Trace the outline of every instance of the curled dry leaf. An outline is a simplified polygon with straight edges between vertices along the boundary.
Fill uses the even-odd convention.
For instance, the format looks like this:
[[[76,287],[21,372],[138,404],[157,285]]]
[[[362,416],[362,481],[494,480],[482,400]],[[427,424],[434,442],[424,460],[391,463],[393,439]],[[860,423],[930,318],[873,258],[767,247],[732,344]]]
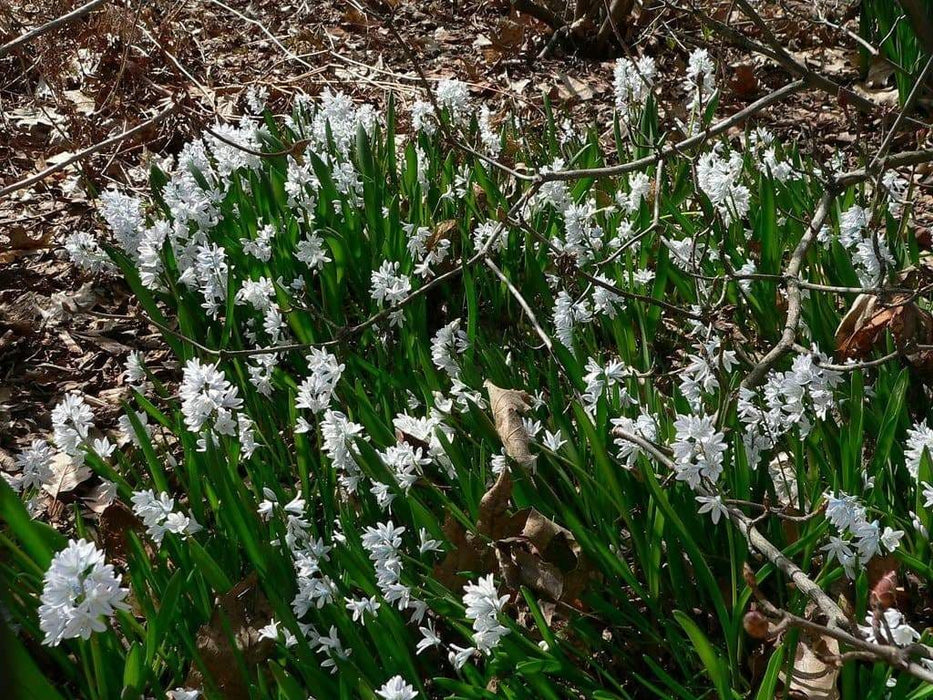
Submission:
[[[512,519],[516,525],[523,519],[519,534],[496,541],[497,560],[508,585],[516,589],[521,585],[527,586],[536,592],[553,600],[579,605],[578,598],[594,575],[594,571],[585,558],[572,533],[532,508],[518,512]]]
[[[837,683],[840,667],[837,662],[839,655],[839,645],[835,639],[824,636],[812,636],[806,633],[802,633],[797,645],[795,658],[789,683],[783,670],[778,676],[787,687],[789,697],[801,698],[801,700],[836,700],[840,697],[837,687]]]
[[[202,689],[207,683],[216,686],[220,696],[228,700],[247,700],[251,697],[249,682],[241,673],[237,657],[241,656],[248,669],[268,659],[275,646],[274,640],[260,638],[259,630],[273,618],[273,610],[258,585],[258,575],[254,572],[223,595],[218,597],[214,612],[209,623],[201,626],[197,636],[197,649],[210,678],[206,681],[198,666],[192,666],[184,686],[194,689]]]
[[[897,348],[906,354],[907,360],[925,376],[933,371],[933,354],[929,351],[917,351],[914,346],[933,344],[933,315],[921,308],[906,294],[899,294],[882,303],[876,295],[860,295],[856,299],[836,330],[835,341],[838,352],[845,358],[865,359],[883,338],[885,331],[889,331]]]
[[[484,384],[488,392],[496,429],[508,456],[523,466],[530,467],[535,463],[536,457],[529,452],[529,436],[520,417],[528,410],[530,398],[526,392],[512,389],[503,389],[486,380]]]
[[[872,558],[867,565],[867,571],[869,586],[869,603],[872,608],[877,607],[883,609],[891,607],[905,608],[909,603],[907,594],[903,587],[899,586],[898,575],[899,562],[895,556],[890,554],[885,556]]]

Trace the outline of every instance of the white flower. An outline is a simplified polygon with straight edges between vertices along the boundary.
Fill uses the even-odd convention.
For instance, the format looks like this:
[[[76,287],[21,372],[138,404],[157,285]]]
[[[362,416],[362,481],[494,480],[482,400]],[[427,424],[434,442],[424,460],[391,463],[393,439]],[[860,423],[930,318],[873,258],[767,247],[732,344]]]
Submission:
[[[139,234],[144,222],[142,212],[142,201],[138,198],[123,194],[115,190],[108,190],[101,194],[101,213],[114,234],[117,242],[124,252],[132,257],[137,254]]]
[[[246,103],[252,115],[261,115],[265,108],[269,93],[268,88],[264,86],[258,86],[252,85],[247,88],[245,99]]]
[[[430,538],[426,529],[422,527],[419,530],[419,553],[423,555],[428,552],[433,551],[443,551],[442,544],[440,541]]]
[[[380,603],[374,595],[373,597],[357,599],[346,598],[345,603],[346,609],[352,613],[352,618],[354,622],[362,619],[365,612],[375,617],[376,613],[380,607]]]
[[[894,608],[887,608],[883,613],[884,619],[878,621],[876,626],[872,613],[865,617],[866,626],[859,625],[858,628],[865,640],[874,644],[893,644],[897,646],[906,646],[915,642],[920,639],[920,633],[907,623],[902,613]]]
[[[299,386],[296,399],[296,408],[300,409],[304,408],[316,413],[320,413],[329,407],[338,383],[346,366],[339,363],[336,356],[321,348],[312,348],[307,357],[310,374]]]
[[[613,428],[619,428],[630,434],[641,437],[650,442],[657,441],[657,424],[655,419],[651,414],[642,413],[633,421],[630,417],[623,416],[610,420]],[[638,445],[622,437],[615,437],[614,444],[619,448],[618,457],[629,468],[633,467],[642,450]]]
[[[715,67],[706,49],[696,49],[690,54],[687,71],[687,75],[684,85],[690,97],[688,104],[688,109],[705,108],[716,88],[714,75]]]
[[[173,690],[167,691],[167,697],[171,700],[197,700],[200,696],[200,691],[195,689],[191,689],[179,687]]]
[[[716,431],[711,418],[707,416],[679,415],[674,423],[676,434],[673,448],[677,480],[685,481],[695,490],[699,487],[701,479],[705,478],[715,484],[722,471],[723,457],[726,450],[723,433]]]
[[[267,225],[258,230],[255,239],[245,238],[240,238],[240,242],[243,248],[243,252],[254,257],[259,261],[266,262],[270,260],[272,253],[272,245],[276,232],[275,227],[268,223]]]
[[[476,583],[469,583],[464,586],[464,593],[463,602],[466,607],[466,617],[473,621],[473,641],[477,649],[488,655],[497,645],[502,636],[508,633],[509,629],[498,623],[498,616],[509,596],[498,596],[492,573],[485,577],[481,577]]]
[[[113,617],[116,610],[128,610],[129,606],[124,601],[130,590],[120,587],[120,579],[114,573],[113,567],[105,563],[104,553],[91,542],[80,540],[70,540],[67,546],[55,555],[45,575],[40,607],[38,611],[41,629],[45,634],[42,644],[55,647],[64,639],[79,637],[87,640],[93,632],[103,632],[107,628],[103,618]]]
[[[436,98],[440,107],[448,109],[454,121],[458,121],[467,116],[471,109],[468,89],[466,84],[461,81],[454,79],[445,79],[440,81],[436,89]]]
[[[385,259],[378,270],[372,272],[371,279],[371,297],[380,304],[385,303],[389,306],[395,306],[407,297],[411,291],[411,281],[408,276],[398,274],[400,266],[399,262],[391,262]]]
[[[113,267],[111,260],[92,235],[86,232],[73,232],[64,240],[64,247],[69,257],[79,268],[92,272],[98,272]]]
[[[126,383],[134,388],[138,388],[142,386],[146,379],[146,372],[142,353],[135,351],[131,351],[127,358],[124,367],[123,377]]]
[[[894,530],[890,527],[886,526],[881,536],[881,543],[889,552],[893,552],[898,547],[900,539],[904,536],[905,532],[901,530]]]
[[[698,511],[700,514],[709,513],[714,524],[717,524],[722,516],[728,517],[728,511],[723,502],[721,496],[717,495],[713,496],[696,496],[696,500],[702,504]]]
[[[199,359],[193,358],[186,363],[179,392],[182,401],[181,408],[187,429],[192,432],[200,432],[206,423],[213,418],[213,429],[220,434],[234,435],[236,424],[232,412],[242,407],[242,400],[238,395],[238,388],[225,379],[224,371],[219,371],[216,364],[202,364]]]
[[[705,193],[722,217],[724,224],[729,225],[733,220],[742,218],[749,212],[750,202],[750,193],[747,187],[740,182],[743,168],[742,156],[737,153],[729,153],[727,159],[714,150],[700,156],[697,163],[697,182],[701,190]]]
[[[16,464],[21,470],[20,479],[21,489],[38,488],[49,481],[53,475],[51,464],[53,454],[51,446],[43,439],[34,439],[28,448],[19,453],[16,459]]]
[[[431,351],[432,361],[435,367],[446,372],[451,379],[460,379],[460,368],[455,358],[465,352],[470,345],[465,331],[460,328],[460,319],[457,318],[437,331],[431,341]]]
[[[422,635],[422,639],[418,643],[416,649],[416,655],[419,655],[428,648],[441,645],[442,641],[437,635],[434,629],[433,623],[429,620],[427,626],[422,626],[418,628]]]
[[[905,463],[909,473],[914,479],[918,478],[920,466],[923,454],[927,453],[928,459],[933,459],[933,431],[925,421],[917,423],[907,431],[907,441],[905,451]]]
[[[94,426],[94,415],[90,408],[85,402],[83,396],[76,392],[71,392],[65,396],[61,402],[52,410],[53,439],[57,447],[73,458],[81,458],[79,447],[87,441],[89,432]]]
[[[477,651],[477,649],[473,647],[460,647],[452,643],[449,648],[451,650],[448,655],[449,662],[453,665],[456,670],[460,670],[466,663]]]
[[[573,349],[573,336],[574,326],[578,323],[590,323],[593,319],[592,314],[585,301],[575,302],[565,290],[558,293],[554,306],[553,319],[556,334],[561,343],[571,350]]]
[[[924,498],[924,507],[929,508],[933,508],[933,486],[928,482],[923,482],[922,487],[922,494]]]
[[[306,265],[313,271],[322,270],[325,264],[331,262],[331,258],[327,254],[324,239],[311,230],[297,243],[296,248],[295,256],[298,260]]]
[[[847,248],[851,248],[862,239],[863,230],[868,226],[869,216],[867,210],[858,205],[853,205],[841,214],[839,222],[839,239],[841,244]]]
[[[654,59],[648,56],[644,56],[634,62],[626,58],[618,58],[614,67],[614,89],[616,109],[627,114],[633,109],[642,107],[650,92],[657,73],[656,65]]]
[[[400,675],[396,675],[384,684],[376,693],[385,700],[411,700],[417,696],[418,692],[414,690],[414,687],[404,681]]]
[[[551,431],[545,430],[543,442],[544,446],[553,452],[558,452],[567,441],[563,438],[561,430],[559,429],[552,433]]]
[[[480,137],[485,150],[488,155],[494,158],[498,157],[501,150],[501,142],[499,137],[492,128],[490,121],[490,110],[485,104],[480,111],[478,122]]]
[[[834,558],[841,563],[851,560],[854,554],[847,541],[835,536],[830,536],[828,544],[821,547],[821,551],[827,552],[827,562],[831,562]]]

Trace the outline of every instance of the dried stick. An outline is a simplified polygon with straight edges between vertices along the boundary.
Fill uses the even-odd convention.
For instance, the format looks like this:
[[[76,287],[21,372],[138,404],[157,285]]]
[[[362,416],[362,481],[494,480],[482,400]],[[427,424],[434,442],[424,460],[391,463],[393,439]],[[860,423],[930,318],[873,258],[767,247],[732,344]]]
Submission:
[[[673,145],[661,149],[655,154],[614,166],[580,169],[559,170],[536,175],[532,179],[543,182],[562,180],[571,180],[594,177],[608,177],[641,170],[661,163],[672,156],[680,155],[685,151],[701,145],[713,137],[725,132],[745,119],[781,101],[805,87],[804,80],[797,80],[786,85],[769,95],[762,98],[704,130]]]
[[[33,39],[44,34],[54,30],[66,24],[85,16],[105,3],[107,0],[93,0],[83,5],[68,13],[26,32],[15,39],[0,47],[0,57],[24,45]]]
[[[821,198],[810,224],[793,252],[786,270],[787,284],[787,313],[785,326],[779,341],[752,369],[742,382],[742,386],[750,388],[760,383],[771,369],[791,348],[795,341],[801,317],[801,289],[798,278],[801,266],[806,255],[828,216],[838,188],[829,186]]]

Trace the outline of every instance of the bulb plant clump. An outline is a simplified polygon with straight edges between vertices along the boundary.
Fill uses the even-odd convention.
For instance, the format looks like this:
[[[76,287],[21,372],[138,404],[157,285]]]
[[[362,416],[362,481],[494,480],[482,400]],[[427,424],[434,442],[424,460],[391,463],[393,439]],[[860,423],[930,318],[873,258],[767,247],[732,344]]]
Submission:
[[[903,287],[929,276],[910,213],[911,169],[816,163],[749,118],[740,134],[717,129],[717,73],[708,53],[695,51],[681,80],[680,124],[669,123],[655,96],[656,65],[649,56],[616,64],[614,122],[583,128],[547,109],[540,129],[477,101],[462,81],[446,80],[404,112],[394,98],[383,111],[330,92],[296,101],[292,115],[278,121],[256,96],[237,125],[217,125],[152,170],[149,198],[108,190],[99,201],[108,243],[75,233],[66,247],[77,265],[122,276],[178,361],[177,387],[159,381],[141,354],[130,355],[124,379],[133,392],[118,426],[100,426],[81,393],[68,394],[54,410],[51,442],[38,440],[17,458],[21,469],[1,484],[3,611],[26,680],[44,697],[371,698],[766,697],[800,682],[794,656],[816,648],[832,683],[865,697],[923,697],[923,672],[933,673],[918,596],[930,575],[928,530],[933,497],[928,379],[894,334],[854,328],[849,304],[887,285]],[[115,499],[99,517],[78,514],[76,539],[70,541],[29,515],[62,463],[98,474]],[[842,608],[845,632],[866,648],[793,625],[800,618],[818,628]],[[930,318],[928,302],[918,295],[898,302],[918,319]],[[883,648],[902,655],[902,665],[865,651]],[[675,131],[687,135],[684,148],[668,149]],[[825,640],[864,656],[848,660]]]

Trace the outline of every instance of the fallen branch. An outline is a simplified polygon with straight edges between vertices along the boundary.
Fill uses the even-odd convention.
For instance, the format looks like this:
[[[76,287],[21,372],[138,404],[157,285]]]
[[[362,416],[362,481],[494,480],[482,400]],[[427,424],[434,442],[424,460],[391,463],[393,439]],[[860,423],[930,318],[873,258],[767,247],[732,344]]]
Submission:
[[[71,12],[54,19],[47,23],[26,32],[15,39],[0,47],[0,57],[24,45],[33,39],[67,24],[84,16],[103,5],[106,0],[91,0],[91,1],[77,8]]]
[[[933,658],[933,653],[928,646],[920,644],[913,644],[903,647],[871,643],[842,629],[827,626],[799,616],[777,607],[770,602],[759,589],[755,575],[746,563],[744,578],[764,614],[776,621],[780,630],[792,627],[805,630],[819,636],[830,637],[859,651],[842,655],[839,661],[852,660],[861,660],[887,663],[929,683],[933,681],[933,671],[925,665],[915,662],[910,658],[914,656],[929,660]]]

